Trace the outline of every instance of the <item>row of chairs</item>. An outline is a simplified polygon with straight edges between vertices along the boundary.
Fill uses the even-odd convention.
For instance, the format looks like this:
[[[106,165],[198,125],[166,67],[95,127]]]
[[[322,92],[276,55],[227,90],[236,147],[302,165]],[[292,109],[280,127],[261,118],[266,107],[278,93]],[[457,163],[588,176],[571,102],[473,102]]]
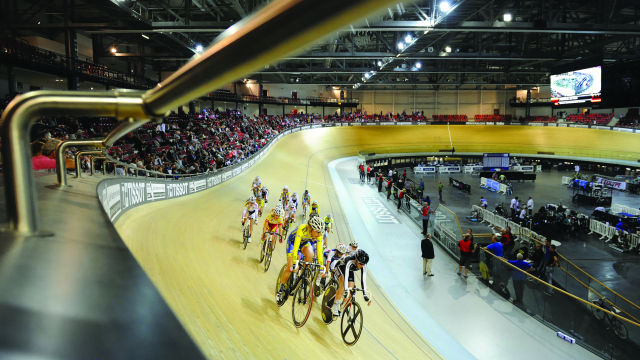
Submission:
[[[606,125],[610,122],[614,115],[613,113],[593,114],[571,114],[567,116],[566,120],[570,122],[574,122],[588,124],[602,125]]]
[[[432,115],[432,120],[435,121],[457,122],[466,122],[469,120],[468,119],[467,115]]]

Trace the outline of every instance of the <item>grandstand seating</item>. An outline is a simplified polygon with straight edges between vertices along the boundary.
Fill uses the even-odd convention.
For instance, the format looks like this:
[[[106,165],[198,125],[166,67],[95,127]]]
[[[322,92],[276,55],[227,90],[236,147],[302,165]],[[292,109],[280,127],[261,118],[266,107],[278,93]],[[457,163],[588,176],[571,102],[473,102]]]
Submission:
[[[601,125],[606,125],[610,122],[614,115],[613,113],[604,113],[602,114],[571,114],[567,116],[566,121],[580,123],[584,124]]]
[[[474,116],[474,120],[480,122],[498,122],[511,121],[512,117],[512,116],[508,114],[506,115],[494,115],[496,114],[486,115],[477,114],[475,115]]]
[[[431,119],[435,122],[466,122],[469,120],[468,119],[467,115],[433,115]]]
[[[546,116],[531,116],[524,118],[523,121],[528,122],[556,122],[557,118],[556,117]]]

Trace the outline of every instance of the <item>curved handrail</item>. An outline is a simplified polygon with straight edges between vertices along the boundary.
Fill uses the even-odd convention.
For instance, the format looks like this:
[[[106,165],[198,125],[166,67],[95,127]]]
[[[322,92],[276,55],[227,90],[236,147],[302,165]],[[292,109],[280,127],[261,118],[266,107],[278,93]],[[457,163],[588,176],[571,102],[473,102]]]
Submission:
[[[3,140],[2,148],[8,220],[10,229],[25,234],[38,233],[39,227],[37,212],[37,199],[35,193],[35,185],[29,153],[29,133],[32,125],[38,117],[60,115],[114,117],[118,119],[132,118],[141,119],[150,119],[144,109],[142,99],[134,94],[82,92],[52,91],[35,91],[15,98],[7,107],[0,122],[1,134]]]
[[[82,171],[81,170],[80,157],[84,155],[101,155],[104,153],[101,151],[78,151],[75,155],[75,162],[76,176],[77,178],[81,178]]]
[[[96,148],[101,148],[105,146],[102,140],[84,139],[80,140],[69,140],[61,142],[57,145],[55,151],[55,155],[57,162],[57,177],[59,186],[67,186],[66,159],[65,153],[67,148],[73,146],[84,146]],[[76,161],[76,170],[78,166]]]

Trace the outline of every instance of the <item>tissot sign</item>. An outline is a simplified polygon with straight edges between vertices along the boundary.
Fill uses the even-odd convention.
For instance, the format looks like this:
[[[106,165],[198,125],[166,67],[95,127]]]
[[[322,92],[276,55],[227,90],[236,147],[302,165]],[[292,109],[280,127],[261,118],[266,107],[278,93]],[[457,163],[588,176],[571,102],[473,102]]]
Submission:
[[[379,224],[399,224],[401,223],[397,218],[378,197],[361,197],[370,212]]]

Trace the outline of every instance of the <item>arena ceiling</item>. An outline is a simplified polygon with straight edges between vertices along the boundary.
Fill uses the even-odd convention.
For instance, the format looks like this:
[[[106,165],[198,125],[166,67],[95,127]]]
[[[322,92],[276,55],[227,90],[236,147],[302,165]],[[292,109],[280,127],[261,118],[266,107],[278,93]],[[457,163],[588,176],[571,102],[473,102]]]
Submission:
[[[430,88],[448,85],[469,87],[493,84],[497,86],[534,86],[548,84],[548,75],[553,66],[592,56],[602,56],[605,62],[639,58],[640,2],[633,0],[424,0],[415,2],[402,2],[376,17],[356,23],[331,37],[309,47],[302,53],[273,64],[266,64],[263,70],[250,76],[252,80],[267,83],[315,84],[363,89],[382,88]],[[101,62],[106,58],[115,56],[124,61],[146,64],[147,71],[173,71],[181,66],[203,46],[210,44],[221,32],[270,2],[259,0],[21,0],[10,7],[5,3],[3,26],[17,36],[39,35],[47,37],[50,32],[72,30],[92,37],[94,45],[94,61]],[[310,13],[307,21],[314,21]]]

